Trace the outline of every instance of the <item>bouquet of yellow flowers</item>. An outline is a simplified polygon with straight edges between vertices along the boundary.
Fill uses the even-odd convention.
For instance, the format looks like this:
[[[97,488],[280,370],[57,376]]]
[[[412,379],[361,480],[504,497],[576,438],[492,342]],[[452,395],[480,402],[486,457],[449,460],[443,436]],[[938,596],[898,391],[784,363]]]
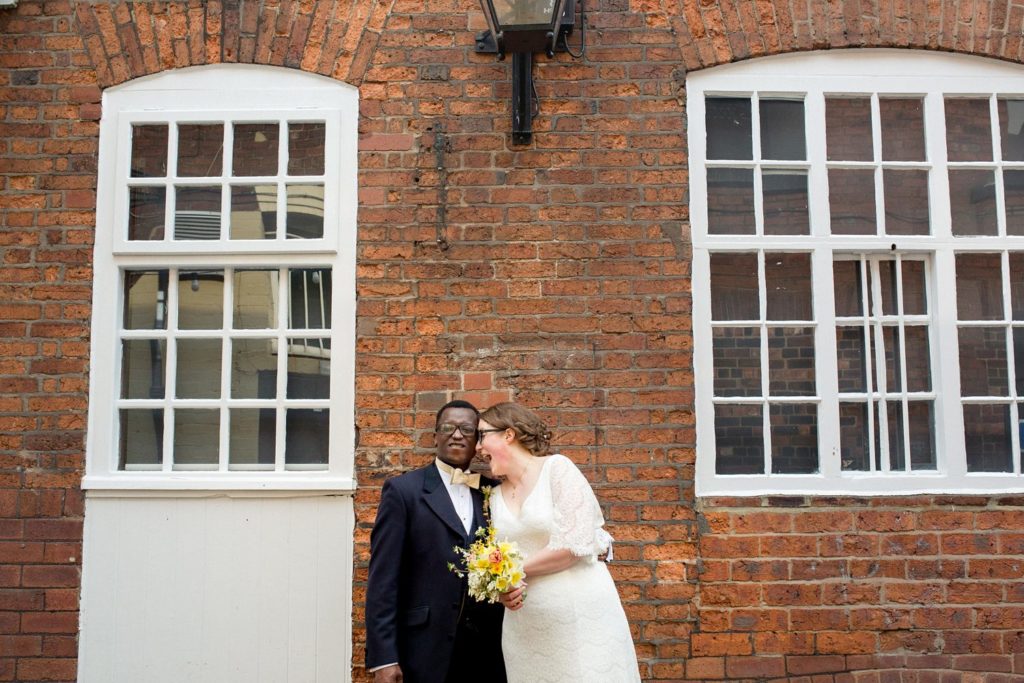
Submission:
[[[467,548],[457,546],[453,548],[460,558],[460,567],[453,563],[448,563],[448,568],[460,577],[468,577],[468,594],[478,601],[497,603],[500,595],[519,586],[525,578],[523,567],[524,560],[518,546],[514,542],[498,541],[494,527],[489,524],[476,532],[477,539]],[[484,495],[484,511],[489,520],[489,501],[490,487],[484,487],[482,491]]]
[[[507,592],[520,585],[525,577],[523,570],[523,559],[518,547],[514,542],[498,541],[493,527],[488,527],[477,530],[477,540],[469,548],[455,547],[454,551],[461,556],[461,567],[449,562],[449,569],[460,577],[468,577],[468,594],[478,601],[497,602],[500,594]]]

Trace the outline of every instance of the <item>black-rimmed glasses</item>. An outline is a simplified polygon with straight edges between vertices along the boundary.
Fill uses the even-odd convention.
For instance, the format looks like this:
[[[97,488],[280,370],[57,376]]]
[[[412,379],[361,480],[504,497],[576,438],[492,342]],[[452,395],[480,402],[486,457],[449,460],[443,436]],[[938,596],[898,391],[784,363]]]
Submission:
[[[451,436],[457,429],[464,437],[471,438],[477,434],[477,426],[470,424],[459,424],[448,422],[443,422],[437,426],[437,432],[445,436]]]
[[[477,430],[478,434],[481,439],[487,435],[485,434],[492,433],[503,432],[507,430],[503,428],[494,428],[492,429],[483,429]]]

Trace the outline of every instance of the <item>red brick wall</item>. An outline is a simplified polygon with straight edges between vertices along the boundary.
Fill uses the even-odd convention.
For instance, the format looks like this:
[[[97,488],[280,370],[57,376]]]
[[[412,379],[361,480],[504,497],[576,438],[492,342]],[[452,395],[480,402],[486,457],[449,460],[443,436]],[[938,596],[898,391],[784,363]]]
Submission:
[[[357,383],[358,471],[355,588],[356,666],[362,658],[360,620],[368,536],[382,480],[428,460],[432,412],[451,395],[467,396],[483,405],[509,396],[542,410],[554,425],[558,445],[581,464],[597,489],[618,542],[613,567],[633,628],[646,680],[943,680],[1004,680],[1023,675],[1021,572],[1024,513],[1020,499],[986,498],[695,500],[684,72],[741,58],[796,50],[865,46],[923,47],[1022,60],[1024,8],[1004,2],[934,1],[859,3],[609,0],[589,1],[587,60],[537,59],[540,113],[532,146],[509,146],[509,64],[473,54],[473,33],[484,27],[473,0],[88,2],[22,0],[17,10],[0,10],[0,289],[0,640],[0,680],[73,680],[75,667],[82,500],[78,485],[83,459],[97,132],[101,88],[170,68],[221,62],[269,64],[328,75],[361,88]]]
[[[941,672],[1023,673],[1024,657],[1024,497],[920,496],[904,498],[824,498],[778,497],[704,500],[700,502],[699,592],[700,608],[691,641],[691,657],[686,664],[686,676],[697,679],[781,678],[787,676],[857,672],[857,676],[835,676],[835,681],[874,680],[866,672],[919,671],[917,681],[939,681]]]

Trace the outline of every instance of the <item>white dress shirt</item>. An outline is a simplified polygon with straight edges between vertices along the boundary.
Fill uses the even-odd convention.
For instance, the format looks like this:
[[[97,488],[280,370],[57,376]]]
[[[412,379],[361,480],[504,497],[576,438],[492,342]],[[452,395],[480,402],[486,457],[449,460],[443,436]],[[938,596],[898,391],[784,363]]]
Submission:
[[[451,483],[452,473],[444,468],[452,467],[435,460],[435,464],[455,509],[468,535],[472,527],[474,510],[471,489],[463,483],[455,484]]]

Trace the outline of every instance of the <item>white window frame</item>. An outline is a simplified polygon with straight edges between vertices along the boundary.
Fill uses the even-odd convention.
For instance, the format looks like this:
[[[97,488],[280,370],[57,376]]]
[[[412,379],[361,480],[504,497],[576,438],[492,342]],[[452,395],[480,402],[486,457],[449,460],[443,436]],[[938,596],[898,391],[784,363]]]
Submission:
[[[952,237],[947,167],[1024,168],[1024,163],[1001,161],[998,125],[994,125],[993,162],[946,163],[944,95],[989,96],[994,120],[996,96],[1024,97],[1024,67],[986,59],[941,53],[867,49],[803,53],[756,59],[688,74],[687,100],[693,264],[692,269],[695,391],[697,419],[696,492],[698,496],[785,494],[826,495],[948,493],[1007,493],[1024,491],[1018,430],[1012,429],[1013,473],[975,473],[967,471],[960,392],[954,254],[968,252],[1000,252],[1024,250],[1024,237],[1005,235],[1002,192],[997,193],[1000,235],[988,237]],[[722,251],[811,253],[817,384],[819,472],[814,474],[717,475],[716,470],[710,289],[710,253]],[[846,254],[882,255],[894,253],[930,260],[929,333],[933,375],[936,471],[884,472],[841,471],[839,454],[839,422],[832,256]],[[830,230],[825,134],[825,95],[861,95],[873,92],[875,160],[879,160],[878,95],[922,96],[924,100],[926,162],[906,162],[905,167],[929,169],[930,236],[832,236]],[[708,161],[706,157],[705,98],[712,96],[751,97],[755,179],[759,176],[758,165],[808,169],[810,236],[764,236],[758,215],[757,235],[709,235],[706,186]],[[804,96],[807,162],[760,162],[757,97],[789,98]],[[762,199],[760,184],[755,181],[754,204],[760,208]]]
[[[192,490],[342,492],[354,490],[355,265],[356,243],[358,90],[351,85],[289,69],[247,65],[210,65],[166,72],[108,89],[104,94],[100,133],[90,381],[86,466],[82,487],[94,491],[182,492]],[[302,468],[252,471],[226,469],[223,460],[216,471],[172,469],[167,463],[156,472],[118,469],[118,404],[120,393],[120,319],[124,295],[120,284],[122,270],[167,269],[173,273],[178,268],[331,268],[333,292],[330,330],[312,330],[309,337],[330,337],[329,451],[325,469]],[[324,183],[324,234],[322,239],[286,239],[264,240],[175,241],[169,237],[156,241],[128,241],[126,212],[132,124],[165,122],[174,136],[177,122],[223,121],[230,141],[231,123],[267,120],[326,121],[325,173],[314,180]],[[224,145],[224,175],[187,180],[220,184],[230,169],[231,145]],[[132,185],[173,183],[172,167],[167,178],[131,178]],[[287,304],[278,303],[280,323],[287,329]],[[283,425],[278,425],[278,440],[283,439]],[[290,402],[290,407],[303,408],[306,404]],[[224,398],[209,401],[210,405],[224,403]],[[278,196],[279,211],[285,198]],[[222,236],[228,230],[223,219]],[[314,407],[325,402],[308,401]]]

